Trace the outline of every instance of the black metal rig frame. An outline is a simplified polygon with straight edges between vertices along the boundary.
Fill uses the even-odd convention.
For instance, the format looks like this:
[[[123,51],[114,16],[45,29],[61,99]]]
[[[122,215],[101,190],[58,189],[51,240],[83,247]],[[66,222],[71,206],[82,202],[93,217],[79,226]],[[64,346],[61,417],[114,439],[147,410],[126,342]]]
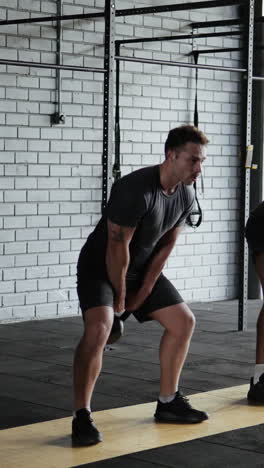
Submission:
[[[105,0],[105,6],[104,11],[85,14],[36,17],[13,20],[0,21],[0,25],[4,25],[73,20],[78,19],[87,19],[104,18],[105,22],[104,55],[104,68],[84,67],[57,64],[38,63],[0,59],[0,64],[53,69],[58,71],[65,70],[104,73],[103,141],[102,165],[103,169],[102,194],[102,209],[106,205],[112,181],[112,165],[113,143],[112,138],[113,130],[114,64],[116,60],[117,80],[117,85],[119,89],[119,61],[129,61],[192,68],[239,72],[243,74],[245,93],[245,103],[244,118],[245,122],[243,151],[241,159],[240,234],[240,261],[238,326],[238,330],[245,330],[247,326],[248,259],[248,251],[244,236],[244,226],[249,214],[250,188],[250,172],[252,165],[251,127],[252,113],[252,88],[254,80],[264,80],[264,76],[253,76],[253,58],[254,22],[263,22],[263,17],[254,19],[254,0],[213,0],[182,4],[165,5],[149,7],[115,10],[115,0]],[[194,30],[202,28],[230,26],[243,24],[246,50],[245,68],[222,67],[161,60],[153,60],[145,58],[126,57],[120,55],[120,45],[129,43],[174,40],[195,39],[203,37],[230,36],[241,34],[241,31],[227,31],[218,33],[194,34]],[[192,23],[193,33],[188,35],[166,36],[151,38],[140,38],[115,41],[115,16],[131,16],[166,12],[214,8],[242,4],[246,11],[246,20],[237,19]],[[193,51],[194,54],[201,54],[232,51],[240,51],[241,48],[221,48]],[[117,99],[116,128],[119,123],[119,104]],[[113,168],[118,178],[119,162],[117,159]],[[115,141],[118,148],[120,144],[120,138]]]

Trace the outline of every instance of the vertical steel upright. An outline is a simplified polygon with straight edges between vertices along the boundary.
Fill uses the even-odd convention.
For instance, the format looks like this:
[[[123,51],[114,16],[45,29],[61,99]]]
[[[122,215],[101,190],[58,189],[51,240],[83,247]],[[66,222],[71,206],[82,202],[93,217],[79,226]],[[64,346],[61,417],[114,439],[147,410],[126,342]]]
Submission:
[[[104,91],[103,114],[103,142],[102,165],[103,174],[102,175],[102,210],[105,207],[109,196],[112,180],[112,166],[113,144],[113,104],[114,64],[115,60],[114,56],[115,50],[115,0],[105,0],[105,17],[104,60],[104,67],[106,71],[104,75]]]
[[[115,110],[115,159],[113,167],[113,176],[115,181],[121,177],[120,162],[120,108],[119,104],[120,86],[120,63],[118,60],[116,63],[116,85],[115,87],[116,91],[115,95],[116,99]],[[115,55],[118,56],[120,55],[120,43],[116,40],[115,49]]]
[[[247,70],[245,88],[246,109],[245,116],[245,141],[244,145],[245,149],[242,153],[241,162],[241,196],[240,200],[241,204],[240,209],[240,262],[241,262],[239,274],[239,299],[238,322],[238,329],[241,331],[247,329],[247,311],[248,289],[248,249],[244,234],[244,229],[246,221],[249,215],[250,189],[250,175],[252,159],[252,154],[253,148],[251,144],[252,112],[253,62],[254,27],[254,0],[250,0],[245,4],[245,8],[248,8],[247,15],[247,24],[244,25],[247,27],[247,48],[246,52]]]
[[[56,63],[61,66],[61,42],[62,32],[61,21],[57,20],[56,39],[57,50],[56,51]],[[59,116],[61,112],[61,70],[57,68],[56,73],[56,78],[57,100],[57,110]],[[58,16],[62,16],[62,1],[64,0],[57,0],[57,14]]]
[[[65,118],[61,111],[61,69],[57,67],[55,71],[56,73],[56,85],[55,112],[51,116],[51,125],[65,124]],[[62,33],[62,29],[61,20],[57,19],[56,23],[56,65],[61,67],[61,49]],[[62,15],[62,6],[63,0],[57,0],[57,18],[61,17]]]

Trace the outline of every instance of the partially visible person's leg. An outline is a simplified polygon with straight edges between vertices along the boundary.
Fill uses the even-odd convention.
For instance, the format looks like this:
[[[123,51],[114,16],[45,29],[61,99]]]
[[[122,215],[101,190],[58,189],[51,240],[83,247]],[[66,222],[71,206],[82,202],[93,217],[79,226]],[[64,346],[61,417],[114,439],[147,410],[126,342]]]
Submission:
[[[256,350],[256,364],[264,364],[264,302],[261,308],[257,322],[257,329]],[[264,295],[264,252],[260,252],[260,253],[256,255],[255,266],[256,271],[262,286],[263,297]]]
[[[249,402],[258,403],[264,404],[264,302],[263,304],[258,317],[256,329],[256,362],[254,374],[254,378],[251,378],[250,387],[248,394],[248,398]],[[264,252],[257,252],[255,255],[255,268],[260,281],[262,286],[263,296],[264,294]]]
[[[247,396],[249,402],[256,402],[264,404],[264,305],[263,303],[259,314],[256,327],[256,363],[254,371],[254,375],[250,380],[250,388]],[[263,221],[262,217],[257,216],[253,212],[248,219],[245,228],[245,234],[250,252],[252,256],[256,272],[262,286],[263,294],[264,292],[264,236]]]

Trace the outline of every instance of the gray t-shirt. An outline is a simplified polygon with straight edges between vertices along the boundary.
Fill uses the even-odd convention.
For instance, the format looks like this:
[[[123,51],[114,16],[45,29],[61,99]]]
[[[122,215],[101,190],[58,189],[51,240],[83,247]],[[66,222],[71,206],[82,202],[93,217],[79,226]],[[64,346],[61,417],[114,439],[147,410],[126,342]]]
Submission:
[[[157,249],[159,241],[170,229],[184,224],[187,216],[192,210],[194,202],[194,192],[192,187],[179,183],[175,192],[171,195],[164,194],[160,182],[159,165],[137,170],[123,177],[114,183],[107,206],[100,221],[88,239],[84,249],[87,255],[87,261],[95,259],[94,269],[102,268],[105,261],[105,257],[107,241],[107,219],[118,225],[129,227],[137,227],[130,243],[130,263],[128,271],[128,278],[133,278],[143,273],[145,268]]]

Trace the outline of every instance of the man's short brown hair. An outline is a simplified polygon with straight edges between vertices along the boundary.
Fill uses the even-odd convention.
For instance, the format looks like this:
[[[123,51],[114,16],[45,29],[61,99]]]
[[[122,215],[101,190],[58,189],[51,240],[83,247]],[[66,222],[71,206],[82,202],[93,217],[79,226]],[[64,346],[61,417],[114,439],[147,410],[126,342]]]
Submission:
[[[165,143],[165,156],[169,149],[174,149],[184,145],[190,142],[199,144],[203,145],[207,145],[208,140],[204,133],[196,127],[191,125],[183,125],[170,130],[167,139]]]

